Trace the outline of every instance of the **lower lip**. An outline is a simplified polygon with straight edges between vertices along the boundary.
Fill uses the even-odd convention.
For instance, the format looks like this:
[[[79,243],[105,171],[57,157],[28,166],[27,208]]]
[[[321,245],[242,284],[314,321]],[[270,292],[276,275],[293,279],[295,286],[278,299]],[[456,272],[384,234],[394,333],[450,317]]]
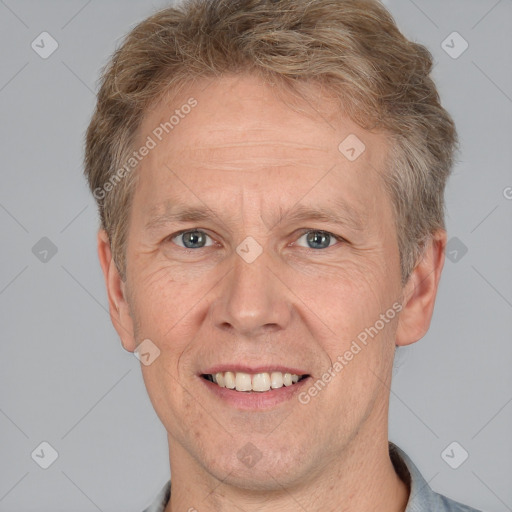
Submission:
[[[208,389],[224,402],[232,407],[242,410],[253,410],[270,409],[284,402],[292,399],[300,392],[303,387],[309,383],[310,377],[305,378],[295,384],[263,392],[241,392],[227,388],[224,388],[199,376],[199,379],[206,385]]]

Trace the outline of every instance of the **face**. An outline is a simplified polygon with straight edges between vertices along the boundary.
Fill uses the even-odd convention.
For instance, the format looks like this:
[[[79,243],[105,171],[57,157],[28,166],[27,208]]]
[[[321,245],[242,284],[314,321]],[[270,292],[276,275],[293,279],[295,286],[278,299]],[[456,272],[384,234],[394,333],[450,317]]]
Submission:
[[[390,377],[402,294],[399,255],[391,201],[384,189],[383,174],[388,145],[384,135],[365,131],[338,112],[327,98],[300,103],[294,111],[273,89],[251,76],[226,77],[187,89],[181,96],[163,100],[147,114],[139,133],[139,146],[151,138],[157,143],[140,162],[128,229],[126,282],[120,285],[128,313],[114,321],[128,351],[146,339],[161,352],[157,358],[142,369],[148,394],[170,437],[171,472],[179,465],[241,487],[268,490],[313,479],[331,461],[339,460],[354,447],[360,449],[378,437],[387,438],[387,413]],[[156,129],[178,110],[179,120],[167,134]]]

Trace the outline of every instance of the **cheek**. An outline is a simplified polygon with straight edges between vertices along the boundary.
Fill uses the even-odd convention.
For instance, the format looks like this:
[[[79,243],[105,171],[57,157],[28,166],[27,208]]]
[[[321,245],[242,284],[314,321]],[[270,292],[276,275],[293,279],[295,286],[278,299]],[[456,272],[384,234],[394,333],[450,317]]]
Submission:
[[[392,359],[397,318],[393,305],[396,304],[398,289],[395,276],[386,272],[380,256],[366,260],[347,261],[341,266],[326,269],[314,276],[309,276],[301,280],[300,295],[304,317],[311,319],[309,325],[319,326],[315,334],[319,344],[329,357],[331,367],[340,358],[343,369],[337,372],[335,388],[349,385],[351,389],[358,388],[355,397],[364,395],[369,389],[377,387],[376,374],[384,375]]]
[[[172,369],[171,365],[176,366],[176,357],[170,356],[174,361],[169,361],[169,352],[162,352],[159,358],[149,366],[142,366],[142,372],[145,386],[154,409],[167,431],[180,440],[190,439],[193,444],[199,446],[208,438],[208,431],[200,428],[211,421],[207,412],[197,405],[188,392],[186,382]]]
[[[372,258],[365,261],[362,257],[359,261],[354,258],[335,265],[327,265],[316,268],[314,273],[303,274],[294,282],[294,275],[289,274],[290,288],[294,289],[306,308],[323,320],[327,327],[337,334],[344,332],[351,333],[354,328],[361,328],[370,322],[374,322],[393,302],[393,282],[386,274],[377,258]]]
[[[183,272],[178,273],[169,266],[163,266],[153,270],[141,269],[134,280],[133,288],[137,292],[133,294],[134,306],[142,331],[142,335],[149,337],[153,336],[162,342],[173,332],[179,332],[187,328],[187,321],[200,306],[200,299],[207,289],[207,282],[203,279],[195,279],[185,278]]]

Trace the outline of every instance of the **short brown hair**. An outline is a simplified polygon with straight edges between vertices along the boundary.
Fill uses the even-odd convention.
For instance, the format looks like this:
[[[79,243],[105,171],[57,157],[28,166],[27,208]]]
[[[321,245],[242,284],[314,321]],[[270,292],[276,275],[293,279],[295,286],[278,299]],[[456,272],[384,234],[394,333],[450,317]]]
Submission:
[[[96,109],[86,134],[85,171],[91,190],[97,200],[102,226],[108,234],[117,268],[125,279],[125,251],[127,223],[135,181],[133,172],[120,181],[117,172],[130,157],[137,132],[145,113],[164,93],[201,78],[215,77],[223,74],[255,72],[266,80],[277,81],[293,88],[297,84],[312,82],[327,89],[339,98],[340,108],[363,128],[383,130],[391,141],[385,180],[394,207],[403,281],[405,283],[433,232],[444,227],[444,189],[452,164],[456,135],[452,119],[441,105],[435,85],[431,78],[432,57],[425,47],[410,41],[402,35],[388,11],[376,0],[185,0],[177,5],[160,11],[140,23],[128,34],[103,71]]]

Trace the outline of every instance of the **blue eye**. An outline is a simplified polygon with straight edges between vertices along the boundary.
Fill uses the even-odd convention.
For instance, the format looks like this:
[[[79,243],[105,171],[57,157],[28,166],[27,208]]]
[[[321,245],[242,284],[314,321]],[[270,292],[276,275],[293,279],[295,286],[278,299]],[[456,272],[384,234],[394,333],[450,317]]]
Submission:
[[[205,247],[213,245],[213,242],[207,244],[207,239],[211,239],[204,231],[196,230],[191,230],[182,232],[174,236],[171,240],[179,246],[188,249],[196,249]]]
[[[309,230],[302,234],[295,244],[310,249],[318,250],[319,249],[325,249],[344,239],[329,232],[322,230]],[[183,231],[170,237],[170,240],[178,246],[187,249],[199,249],[211,246],[215,244],[211,237],[201,230],[197,229]]]
[[[340,239],[331,233],[325,231],[319,230],[310,230],[302,235],[298,240],[298,241],[305,237],[306,239],[307,247],[311,249],[324,249],[331,246]]]

